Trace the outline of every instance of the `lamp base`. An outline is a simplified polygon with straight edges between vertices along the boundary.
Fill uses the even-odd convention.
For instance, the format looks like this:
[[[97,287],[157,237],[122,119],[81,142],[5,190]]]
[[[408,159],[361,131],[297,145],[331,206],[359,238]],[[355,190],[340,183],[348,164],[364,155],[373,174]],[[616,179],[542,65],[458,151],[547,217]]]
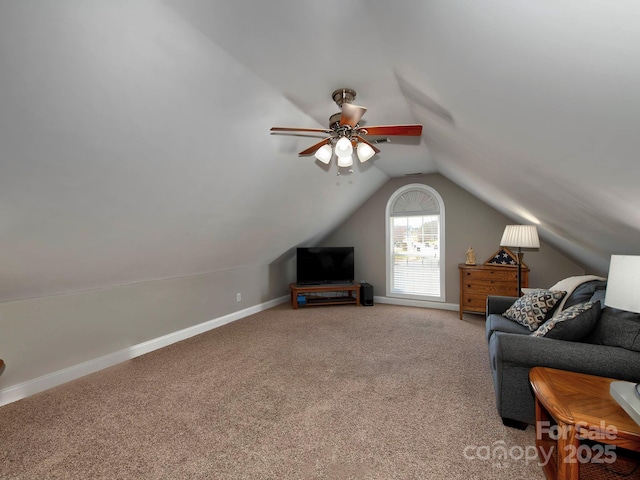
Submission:
[[[619,381],[615,381],[610,384],[610,394],[632,419],[640,426],[640,398],[636,392],[635,384],[631,382]]]

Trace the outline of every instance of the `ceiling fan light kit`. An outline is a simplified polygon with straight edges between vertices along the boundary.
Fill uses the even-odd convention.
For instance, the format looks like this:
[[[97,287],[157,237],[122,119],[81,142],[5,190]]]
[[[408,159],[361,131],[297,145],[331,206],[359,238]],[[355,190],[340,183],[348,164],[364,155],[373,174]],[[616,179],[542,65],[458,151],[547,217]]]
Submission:
[[[350,168],[353,164],[352,155],[355,147],[356,154],[360,162],[364,163],[381,151],[363,137],[368,135],[387,136],[420,136],[422,132],[422,125],[396,125],[361,127],[359,123],[367,108],[351,104],[356,96],[355,90],[344,88],[336,90],[332,93],[332,98],[341,110],[329,118],[329,129],[298,128],[292,127],[272,127],[270,132],[303,132],[322,133],[329,136],[316,144],[302,151],[297,155],[302,156],[314,155],[316,159],[325,164],[329,164],[335,152],[337,159],[338,168]],[[375,139],[371,142],[378,143]]]

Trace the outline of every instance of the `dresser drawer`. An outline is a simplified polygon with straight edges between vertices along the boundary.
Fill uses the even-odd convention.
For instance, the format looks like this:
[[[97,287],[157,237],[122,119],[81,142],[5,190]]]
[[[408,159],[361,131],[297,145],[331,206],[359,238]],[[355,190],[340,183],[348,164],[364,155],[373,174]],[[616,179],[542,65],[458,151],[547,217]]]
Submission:
[[[466,294],[492,295],[511,296],[517,296],[517,280],[514,282],[491,282],[465,283],[464,288]]]
[[[461,308],[463,311],[480,313],[485,312],[486,306],[486,295],[465,293],[461,300]]]
[[[515,272],[513,268],[507,267],[495,267],[499,270],[470,270],[464,271],[463,277],[465,282],[472,283],[498,281],[517,282],[517,269]]]

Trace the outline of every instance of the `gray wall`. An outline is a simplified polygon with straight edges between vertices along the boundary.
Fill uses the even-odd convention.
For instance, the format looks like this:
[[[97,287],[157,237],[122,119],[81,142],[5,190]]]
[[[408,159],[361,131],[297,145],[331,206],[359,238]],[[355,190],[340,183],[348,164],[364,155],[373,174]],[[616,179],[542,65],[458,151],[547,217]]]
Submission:
[[[287,295],[289,282],[295,279],[294,250],[289,250],[270,265],[248,266],[192,276],[118,286],[81,292],[0,303],[0,355],[8,365],[0,380],[0,390],[23,383],[180,330]],[[356,249],[356,278],[373,283],[376,295],[385,295],[385,210],[388,199],[397,188],[409,183],[423,183],[436,189],[444,199],[446,214],[446,303],[457,304],[459,293],[457,264],[464,261],[467,247],[474,246],[478,262],[482,262],[497,249],[505,225],[511,222],[505,217],[441,175],[429,175],[391,179],[324,241],[323,245],[354,245]],[[567,276],[583,274],[584,270],[543,243],[539,252],[526,253],[525,261],[531,268],[531,286],[548,286]],[[242,292],[242,302],[235,301],[237,292]]]
[[[238,311],[245,309],[288,294],[287,283],[293,276],[291,258],[269,266],[253,266],[227,270],[201,275],[141,283],[60,295],[0,303],[0,356],[7,364],[5,373],[0,378],[0,390],[106,355]],[[236,295],[240,291],[242,298],[241,302],[237,302]]]
[[[466,251],[470,245],[474,248],[477,263],[482,263],[498,249],[505,225],[514,223],[505,216],[455,184],[439,173],[390,179],[359,209],[321,243],[328,246],[354,245],[356,250],[356,279],[373,284],[375,296],[384,296],[386,291],[385,250],[385,213],[387,202],[395,190],[409,183],[420,183],[434,187],[442,197],[445,205],[445,228],[446,242],[445,249],[446,303],[459,304],[459,284],[458,263],[464,263]],[[568,276],[585,274],[585,270],[543,242],[539,251],[525,253],[524,261],[530,269],[530,286],[547,287]]]

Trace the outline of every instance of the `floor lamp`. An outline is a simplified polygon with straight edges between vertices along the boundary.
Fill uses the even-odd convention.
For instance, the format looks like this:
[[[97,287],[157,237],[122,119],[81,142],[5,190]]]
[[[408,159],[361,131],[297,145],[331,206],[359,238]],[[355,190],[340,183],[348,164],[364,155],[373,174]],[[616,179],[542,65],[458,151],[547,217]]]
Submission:
[[[637,272],[640,267],[640,256],[618,255],[612,255],[610,263],[605,299],[605,306],[634,313],[640,313],[640,297],[638,293],[640,289],[640,277]],[[610,393],[625,411],[640,425],[640,384],[619,381],[610,383]]]
[[[517,248],[517,294],[521,297],[521,267],[524,254],[523,249],[531,250],[540,248],[539,239],[535,225],[506,225],[500,245],[506,247]]]

